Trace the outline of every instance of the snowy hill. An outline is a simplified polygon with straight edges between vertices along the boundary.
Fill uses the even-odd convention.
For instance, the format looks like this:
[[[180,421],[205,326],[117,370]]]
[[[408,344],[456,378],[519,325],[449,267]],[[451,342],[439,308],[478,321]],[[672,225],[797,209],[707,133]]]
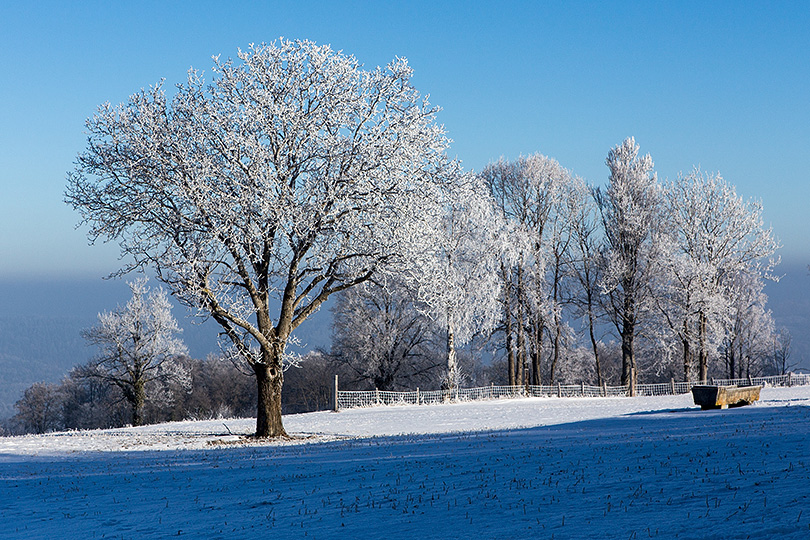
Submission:
[[[208,440],[233,441],[253,428],[250,420],[176,423],[138,428],[0,439],[0,538],[44,538],[137,537],[252,538],[269,534],[286,538],[719,538],[809,538],[810,530],[810,387],[787,389],[764,388],[760,403],[735,410],[699,411],[688,397],[508,400],[432,406],[383,407],[287,416],[284,423],[291,433],[310,436],[297,444],[208,444]]]

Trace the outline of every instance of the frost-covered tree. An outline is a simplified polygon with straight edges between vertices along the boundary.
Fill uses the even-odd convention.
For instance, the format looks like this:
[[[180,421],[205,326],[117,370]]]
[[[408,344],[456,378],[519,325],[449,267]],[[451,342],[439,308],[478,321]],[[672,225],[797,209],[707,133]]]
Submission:
[[[761,375],[768,364],[775,331],[775,324],[771,313],[766,307],[767,297],[764,291],[764,280],[747,273],[738,273],[727,278],[728,296],[731,300],[729,304],[729,314],[727,319],[722,350],[726,373],[729,378],[741,378]]]
[[[171,312],[172,307],[163,288],[151,290],[146,285],[146,279],[142,278],[129,283],[133,295],[125,306],[112,311],[99,313],[97,325],[83,332],[84,339],[99,349],[88,375],[105,381],[120,388],[132,411],[132,423],[137,426],[142,424],[144,407],[149,396],[148,391],[161,392],[167,383],[177,382],[188,387],[190,382],[188,374],[176,360],[187,352],[184,344],[176,335],[181,331]]]
[[[601,281],[599,224],[597,207],[593,198],[591,189],[580,180],[575,185],[578,203],[571,216],[571,263],[570,268],[572,285],[570,293],[574,316],[582,320],[587,331],[597,384],[601,386],[605,378],[600,355],[599,339],[597,339],[602,314],[601,305],[601,294],[599,285]]]
[[[792,339],[790,332],[786,327],[781,327],[772,338],[772,353],[770,359],[769,371],[775,375],[786,375],[795,365],[790,362]]]
[[[590,191],[582,180],[565,171],[560,177],[560,181],[553,193],[552,208],[546,225],[545,242],[548,247],[549,261],[546,279],[549,291],[545,300],[551,314],[548,325],[549,329],[551,350],[548,372],[548,384],[554,384],[558,370],[563,368],[562,364],[569,356],[573,362],[571,347],[573,340],[573,333],[563,312],[573,306],[579,289],[585,283],[578,279],[576,265],[580,264],[580,270],[586,273],[583,256],[582,221],[586,219],[590,200]],[[535,381],[541,381],[539,370],[534,376]]]
[[[534,154],[511,163],[504,160],[488,165],[479,175],[485,180],[501,213],[511,225],[514,248],[518,253],[515,265],[501,271],[505,285],[503,301],[505,309],[504,319],[508,358],[514,358],[514,372],[510,368],[510,380],[520,385],[525,380],[539,384],[542,379],[542,364],[545,348],[546,334],[550,335],[550,355],[549,376],[553,378],[560,349],[561,337],[564,333],[562,313],[562,281],[568,272],[572,209],[570,204],[574,199],[574,177],[555,160],[539,154]],[[531,360],[530,370],[523,368]]]
[[[449,389],[458,388],[462,376],[457,359],[456,348],[470,340],[474,335],[491,331],[499,319],[498,298],[501,288],[499,273],[502,263],[508,264],[513,251],[505,223],[497,212],[484,184],[475,175],[456,175],[454,184],[443,201],[443,210],[430,236],[431,249],[407,275],[406,279],[426,313],[442,324],[446,331],[446,372],[443,386]]]
[[[697,353],[699,380],[707,380],[709,357],[714,354],[722,341],[723,328],[727,327],[726,319],[735,301],[734,295],[740,294],[739,275],[744,274],[752,277],[754,281],[769,277],[778,260],[774,257],[779,245],[771,229],[764,226],[761,203],[744,200],[738,196],[734,187],[717,174],[706,174],[696,168],[688,175],[668,184],[665,191],[668,223],[668,231],[672,235],[671,254],[667,259],[670,277],[669,286],[669,317],[682,345],[684,357],[684,373],[688,376],[692,349]]]
[[[123,426],[132,422],[132,411],[119,386],[111,385],[106,381],[92,375],[96,373],[95,362],[91,361],[85,364],[74,367],[62,381],[60,388],[63,398],[63,429],[69,430],[117,427]]]
[[[518,374],[522,372],[523,362],[522,347],[515,347],[515,334],[522,338],[523,318],[517,314],[520,312],[518,291],[515,276],[519,272],[513,266],[501,262],[499,270],[499,277],[501,281],[500,309],[502,313],[499,331],[504,335],[503,343],[506,353],[507,380],[509,385],[517,385],[520,378]],[[487,165],[479,175],[486,184],[492,196],[501,217],[508,222],[516,222],[513,207],[513,192],[518,184],[521,170],[517,163],[507,161],[502,158],[498,161]],[[517,262],[522,260],[522,253],[518,253]],[[516,229],[516,233],[520,233],[520,229]]]
[[[55,430],[61,427],[62,403],[62,393],[59,385],[51,383],[36,383],[26,389],[22,397],[15,404],[17,413],[12,419],[12,423],[18,424],[20,430],[24,433],[35,433],[40,434]]]
[[[609,183],[606,189],[595,189],[595,197],[600,213],[604,237],[602,287],[607,296],[607,311],[621,338],[622,352],[622,367],[621,384],[629,384],[631,369],[635,368],[634,341],[649,307],[652,291],[649,285],[650,278],[660,271],[661,260],[657,237],[657,226],[660,222],[661,212],[661,191],[650,154],[639,156],[639,147],[631,136],[608,152],[606,163],[610,170]]]
[[[332,325],[333,333],[330,358],[339,364],[347,366],[356,381],[365,381],[380,390],[395,390],[422,386],[438,376],[442,363],[442,355],[436,353],[436,325],[415,306],[412,292],[396,281],[390,279],[381,283],[369,281],[340,293],[332,309],[333,321]]]
[[[520,160],[522,172],[517,200],[520,205],[520,225],[526,236],[527,251],[524,258],[520,287],[527,309],[528,341],[530,345],[531,371],[526,375],[528,380],[536,384],[542,383],[542,363],[544,352],[544,336],[547,331],[557,336],[560,319],[559,292],[561,253],[560,242],[565,242],[566,234],[560,225],[563,220],[561,209],[562,203],[572,178],[569,172],[555,160],[540,154],[534,154]],[[550,353],[556,356],[559,351],[552,348]]]
[[[238,53],[238,61],[216,59],[210,85],[193,69],[169,101],[161,85],[139,92],[120,106],[103,105],[88,123],[89,140],[68,180],[66,201],[80,211],[91,240],[117,240],[128,264],[123,271],[150,266],[178,298],[218,322],[236,354],[248,363],[257,380],[257,437],[285,436],[280,411],[286,346],[293,331],[333,294],[367,280],[382,268],[407,264],[422,245],[418,232],[430,221],[417,219],[436,214],[427,209],[441,199],[436,188],[456,166],[444,154],[448,142],[442,127],[435,123],[435,110],[411,85],[412,70],[405,59],[396,59],[383,68],[363,70],[354,58],[308,41],[282,41],[252,47]]]

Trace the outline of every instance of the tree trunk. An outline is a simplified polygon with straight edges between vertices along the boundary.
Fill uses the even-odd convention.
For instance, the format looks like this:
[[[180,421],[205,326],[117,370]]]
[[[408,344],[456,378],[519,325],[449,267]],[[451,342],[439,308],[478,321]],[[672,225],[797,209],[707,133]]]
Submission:
[[[535,335],[536,345],[533,357],[532,358],[532,365],[531,384],[538,385],[542,384],[541,365],[542,361],[543,339],[543,331],[544,325],[542,319],[537,322]]]
[[[145,401],[145,382],[138,380],[133,384],[131,406],[132,404],[132,426],[140,426],[144,424],[143,412]]]
[[[635,309],[632,297],[627,292],[625,296],[621,336],[622,342],[622,369],[621,384],[626,385],[630,383],[631,377],[631,370],[635,368],[634,355]],[[624,290],[628,290],[627,286]]]
[[[690,354],[691,356],[689,333],[689,326],[687,318],[686,317],[683,323],[683,331],[681,341],[682,341],[683,357],[683,364],[684,382],[688,382],[690,378],[691,361]]]
[[[515,354],[513,345],[512,326],[512,317],[507,307],[505,315],[506,323],[505,331],[506,335],[507,362],[508,380],[508,384],[513,387],[516,383],[516,377]]]
[[[450,390],[456,390],[460,385],[456,351],[454,341],[454,332],[452,326],[448,324],[447,335],[447,374],[445,384],[446,388]]]
[[[736,373],[735,356],[734,345],[732,343],[728,345],[726,352],[727,364],[727,378],[731,379],[735,378]]]
[[[561,322],[557,316],[555,316],[555,334],[553,348],[554,348],[552,360],[550,368],[550,384],[553,385],[555,381],[555,374],[558,368],[559,360],[559,352],[561,337]]]
[[[524,369],[526,361],[526,346],[524,334],[523,315],[522,304],[519,304],[517,327],[517,341],[516,384],[521,385],[525,384],[524,374],[525,376]]]
[[[281,393],[283,381],[283,372],[280,360],[273,357],[269,362],[257,363],[253,365],[257,383],[257,408],[256,431],[255,436],[259,438],[288,437],[282,423]]]
[[[699,315],[699,367],[700,373],[699,375],[700,381],[706,381],[708,378],[708,354],[706,348],[706,328],[707,322],[705,314],[701,311]]]
[[[560,343],[561,339],[561,326],[559,296],[559,291],[561,255],[555,251],[555,264],[553,289],[554,313],[553,317],[555,329],[553,344],[553,353],[549,376],[549,383],[553,386],[555,379],[555,374],[558,368]]]
[[[683,360],[683,370],[684,382],[688,382],[690,374],[690,346],[688,338],[682,338]]]
[[[622,339],[622,373],[621,384],[626,385],[630,383],[631,375],[631,371],[634,366],[633,347],[633,331],[628,328],[623,330],[621,337]]]
[[[525,385],[525,367],[527,355],[525,334],[524,319],[523,285],[522,278],[522,271],[518,267],[517,280],[517,295],[518,313],[516,322],[517,326],[517,340],[516,385]]]
[[[516,377],[515,354],[513,343],[513,335],[512,322],[513,318],[512,307],[512,279],[511,272],[507,272],[505,265],[501,263],[501,272],[505,285],[503,293],[504,295],[504,311],[507,358],[508,384],[512,386],[516,384]]]
[[[602,386],[603,382],[603,378],[598,349],[598,343],[595,337],[594,328],[594,320],[591,296],[590,292],[588,292],[588,308],[589,330],[589,335],[590,339],[595,362],[595,366],[597,377],[597,382],[598,386]]]

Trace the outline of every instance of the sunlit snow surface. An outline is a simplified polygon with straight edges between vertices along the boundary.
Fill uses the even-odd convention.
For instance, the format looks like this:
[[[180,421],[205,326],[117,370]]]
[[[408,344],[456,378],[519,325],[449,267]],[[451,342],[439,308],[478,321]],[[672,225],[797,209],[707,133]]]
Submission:
[[[810,538],[810,387],[786,389],[764,388],[759,404],[737,409],[700,412],[688,395],[648,398],[506,400],[432,406],[383,407],[287,416],[284,423],[289,433],[302,436],[299,442],[276,445],[240,444],[239,434],[251,432],[253,421],[237,420],[177,423],[129,429],[0,438],[0,538],[162,538],[172,536],[200,538],[473,538]]]

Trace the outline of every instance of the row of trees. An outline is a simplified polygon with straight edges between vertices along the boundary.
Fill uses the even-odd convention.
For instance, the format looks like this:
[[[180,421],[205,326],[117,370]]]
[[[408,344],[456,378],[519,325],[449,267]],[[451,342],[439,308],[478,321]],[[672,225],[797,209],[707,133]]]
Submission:
[[[672,359],[679,358],[681,379],[706,380],[712,360],[718,375],[738,376],[752,371],[751,361],[763,356],[757,347],[768,347],[774,340],[774,326],[762,292],[764,279],[772,279],[778,245],[771,230],[763,225],[762,207],[737,195],[733,186],[717,175],[694,171],[671,182],[659,183],[650,155],[640,155],[635,139],[629,138],[608,152],[609,179],[606,187],[591,188],[549,158],[539,155],[490,165],[483,172],[498,207],[527,236],[529,248],[521,251],[519,264],[505,269],[503,302],[507,356],[516,356],[514,381],[521,381],[520,364],[528,362],[530,381],[554,381],[562,354],[569,347],[576,329],[584,329],[592,352],[596,381],[603,381],[597,344],[600,324],[607,321],[622,345],[621,384],[628,384],[632,368],[656,374],[673,370]]]
[[[697,229],[668,234],[673,212],[688,204],[658,185],[649,156],[640,156],[632,138],[610,151],[610,181],[606,189],[591,190],[552,160],[539,156],[494,164],[480,175],[467,174],[445,154],[449,141],[435,117],[437,110],[410,85],[412,70],[400,57],[385,67],[365,71],[354,58],[307,41],[280,41],[238,52],[238,61],[216,59],[210,84],[194,69],[169,99],[161,84],[141,91],[119,106],[104,104],[87,123],[88,143],[69,176],[65,201],[80,212],[92,240],[117,241],[126,264],[121,273],[150,268],[179,300],[220,325],[233,357],[246,365],[256,380],[258,437],[283,436],[282,389],[291,333],[333,295],[372,283],[397,297],[403,294],[444,335],[444,386],[458,386],[461,378],[456,348],[498,328],[511,382],[552,380],[559,375],[573,346],[574,322],[586,317],[598,380],[606,377],[599,354],[600,325],[610,320],[621,338],[623,383],[635,366],[660,365],[658,358],[639,360],[639,343],[666,343],[669,357],[681,342],[685,374],[692,371],[694,350],[702,377],[715,351],[722,349],[734,372],[744,366],[751,351],[731,329],[743,310],[727,311],[732,302],[751,296],[771,267],[763,262],[777,245],[762,226],[758,206],[738,201],[732,191],[713,194],[711,185],[726,186],[719,178],[694,175],[677,183],[690,186],[683,196],[702,197]],[[413,359],[405,343],[386,343],[398,355]],[[671,319],[666,327],[652,321],[665,315]]]
[[[72,369],[59,383],[38,382],[29,387],[15,405],[16,414],[0,423],[0,436],[57,431],[120,427],[134,424],[133,408],[120,387],[94,375],[96,369],[95,360]],[[172,359],[176,369],[184,372],[189,384],[165,383],[147,386],[139,420],[145,424],[173,421],[248,418],[255,414],[255,390],[252,377],[229,359],[212,355],[205,359],[194,359],[187,356],[180,356]],[[334,377],[339,374],[342,390],[366,390],[374,387],[375,382],[364,373],[360,375],[345,359],[314,351],[297,360],[298,367],[289,369],[285,375],[285,389],[282,407],[284,415],[330,409],[333,404]],[[443,377],[443,355],[438,351],[430,368],[416,375],[411,371],[399,372],[393,379],[392,388],[399,389],[413,387],[436,388]],[[483,385],[505,383],[503,365],[486,365],[479,362],[464,350],[458,360],[470,382]]]
[[[3,430],[9,433],[44,433],[50,431],[119,427],[134,424],[133,410],[124,390],[120,387],[94,375],[97,366],[93,362],[74,368],[60,383],[37,383],[28,388],[16,404],[17,414],[4,423]],[[161,384],[159,388],[150,385],[144,393],[143,405],[139,412],[138,422],[149,423],[190,419],[202,419],[253,415],[252,385],[250,377],[239,371],[232,363],[218,359],[196,360],[183,356],[172,359],[176,369],[182,369],[192,384],[188,386],[179,384]]]
[[[593,188],[551,159],[540,154],[490,164],[478,176],[478,206],[488,210],[469,210],[477,205],[449,205],[444,228],[449,231],[435,258],[444,272],[442,279],[425,276],[368,284],[343,294],[335,309],[335,342],[331,353],[352,366],[359,377],[373,381],[375,388],[390,389],[426,370],[436,358],[424,351],[436,349],[436,332],[447,337],[445,376],[455,373],[454,341],[475,339],[474,347],[505,359],[508,384],[554,384],[557,380],[628,384],[633,369],[649,380],[706,380],[710,374],[733,378],[787,370],[791,336],[776,328],[765,301],[764,280],[772,279],[778,245],[771,230],[764,226],[760,203],[745,201],[721,176],[696,170],[671,182],[658,182],[650,155],[639,155],[639,147],[631,137],[610,151],[606,160],[610,175],[607,187]],[[605,352],[616,338],[622,354],[618,374],[605,365]],[[428,283],[433,297],[421,294]]]
[[[97,354],[90,362],[74,368],[61,383],[37,383],[28,388],[16,405],[17,413],[4,428],[11,432],[42,432],[60,429],[83,429],[118,426],[223,414],[249,414],[245,406],[245,383],[250,381],[229,362],[191,360],[186,353],[186,348],[179,336],[180,329],[171,312],[171,305],[163,288],[150,290],[144,277],[129,283],[133,295],[126,304],[112,311],[99,313],[97,325],[82,332],[86,341],[97,348]]]

